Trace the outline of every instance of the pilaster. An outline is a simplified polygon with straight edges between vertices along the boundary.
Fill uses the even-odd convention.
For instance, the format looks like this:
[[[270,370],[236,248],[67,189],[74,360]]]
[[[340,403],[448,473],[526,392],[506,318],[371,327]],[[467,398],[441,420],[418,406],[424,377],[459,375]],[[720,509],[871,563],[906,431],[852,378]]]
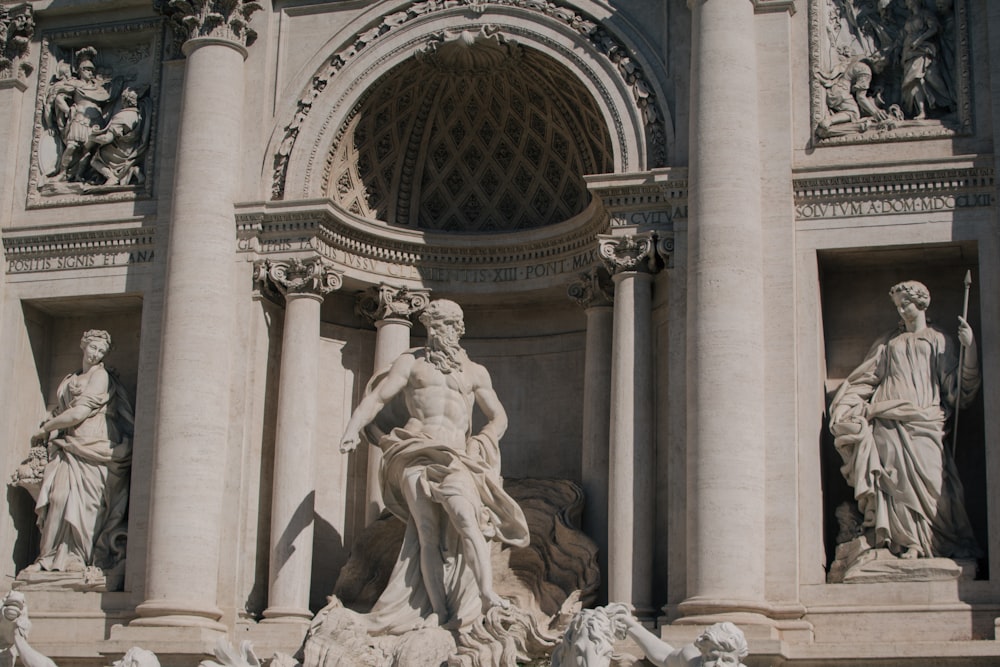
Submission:
[[[23,95],[28,85],[28,79],[35,69],[29,60],[30,40],[34,32],[34,15],[32,6],[27,3],[11,6],[0,6],[0,108],[8,110],[0,125],[0,184],[0,227],[8,227],[12,213],[13,189],[16,181],[14,171],[17,167],[17,151],[20,140],[20,120]]]
[[[314,445],[317,417],[318,364],[320,341],[320,307],[325,295],[342,287],[342,277],[328,262],[317,256],[309,259],[263,260],[255,264],[254,279],[262,286],[262,293],[280,294],[286,302],[279,381],[271,513],[268,608],[263,613],[266,622],[289,622],[308,623],[312,617],[309,607],[313,549],[315,484]]]
[[[598,544],[598,564],[602,573],[608,572],[609,474],[609,445],[613,320],[613,298],[614,286],[611,276],[603,266],[595,266],[568,287],[568,296],[585,310],[587,321],[583,399],[582,484],[586,500],[582,521],[583,531]],[[598,593],[598,604],[607,603],[607,576],[602,576],[601,587]]]
[[[412,317],[422,311],[429,304],[430,294],[428,290],[417,290],[381,283],[360,294],[356,306],[356,312],[374,325],[377,329],[373,372],[377,374],[386,370],[398,356],[410,348],[410,334],[412,327]],[[381,452],[377,447],[368,447],[365,513],[365,524],[369,525],[377,519],[384,507],[379,479],[379,473],[382,459]]]

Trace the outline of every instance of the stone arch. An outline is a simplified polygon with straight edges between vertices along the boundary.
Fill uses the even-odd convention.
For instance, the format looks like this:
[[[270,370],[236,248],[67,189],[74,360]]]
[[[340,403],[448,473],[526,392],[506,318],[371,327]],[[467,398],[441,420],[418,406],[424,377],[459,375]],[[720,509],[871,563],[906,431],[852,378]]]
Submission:
[[[447,35],[478,34],[486,30],[510,43],[516,43],[564,71],[589,92],[610,138],[610,171],[622,173],[663,165],[673,140],[672,123],[655,88],[656,83],[644,77],[642,65],[603,26],[573,11],[523,0],[509,0],[504,3],[483,2],[437,10],[438,3],[414,3],[396,13],[381,16],[346,41],[329,47],[321,63],[312,65],[314,74],[292,110],[286,111],[272,139],[268,154],[272,161],[271,199],[310,199],[327,197],[324,188],[329,186],[330,153],[346,131],[353,112],[380,77],[417,57]]]

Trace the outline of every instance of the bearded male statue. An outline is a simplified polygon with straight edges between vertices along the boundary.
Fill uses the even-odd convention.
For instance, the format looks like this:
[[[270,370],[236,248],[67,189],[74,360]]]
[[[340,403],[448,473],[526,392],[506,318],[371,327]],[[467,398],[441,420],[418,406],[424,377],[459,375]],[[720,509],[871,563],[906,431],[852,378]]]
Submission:
[[[383,451],[380,485],[387,509],[407,524],[403,545],[387,586],[366,619],[370,633],[400,634],[422,627],[444,626],[455,630],[469,625],[492,607],[510,605],[494,591],[489,540],[496,540],[512,546],[525,547],[530,539],[522,508],[503,490],[498,443],[507,426],[507,416],[493,388],[488,370],[470,360],[458,341],[465,330],[462,309],[454,302],[442,299],[431,302],[419,318],[427,330],[427,346],[402,353],[388,370],[376,375],[348,423],[339,449],[346,453],[356,448],[363,438]],[[472,434],[473,406],[478,406],[488,421],[478,433]]]

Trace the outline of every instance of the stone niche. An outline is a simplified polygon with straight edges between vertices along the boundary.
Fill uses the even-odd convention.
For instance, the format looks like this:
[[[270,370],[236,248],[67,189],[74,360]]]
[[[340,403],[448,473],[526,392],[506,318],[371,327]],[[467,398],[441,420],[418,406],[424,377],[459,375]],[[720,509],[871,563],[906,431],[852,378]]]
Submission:
[[[830,403],[843,381],[865,358],[876,339],[899,326],[900,318],[888,294],[891,286],[906,280],[916,280],[926,285],[931,295],[927,319],[954,337],[957,327],[957,316],[962,314],[965,272],[971,270],[972,282],[969,299],[968,318],[980,350],[980,365],[982,369],[982,351],[991,343],[983,341],[980,308],[977,244],[973,241],[947,244],[819,251],[817,259],[819,267],[825,353],[826,407],[819,443],[821,450],[824,533],[828,570],[835,564],[837,545],[847,539],[837,510],[843,506],[858,508],[853,492],[840,471],[843,460],[834,445],[834,439],[829,430]],[[954,456],[959,478],[964,488],[965,505],[974,534],[983,553],[974,563],[975,579],[988,579],[987,489],[983,391],[981,389],[971,404],[960,411],[959,434]],[[962,576],[972,576],[972,567],[969,563]],[[946,449],[952,446],[949,432],[946,436]],[[845,509],[838,512],[845,519]]]
[[[8,413],[18,415],[18,424],[12,424],[8,434],[21,436],[8,444],[7,467],[3,472],[5,481],[10,482],[15,473],[20,474],[19,465],[29,456],[30,435],[41,420],[57,406],[57,390],[64,377],[80,368],[81,358],[80,342],[82,333],[91,329],[102,329],[111,333],[112,347],[106,358],[106,366],[116,372],[133,402],[137,387],[142,300],[139,296],[124,297],[103,297],[23,301],[22,306],[26,347],[31,348],[18,370],[17,391],[9,398],[18,405]],[[8,485],[6,491],[9,516],[5,519],[14,525],[12,544],[5,545],[5,552],[12,555],[3,572],[11,576],[33,562],[38,555],[39,533],[36,523],[33,499],[27,490]]]

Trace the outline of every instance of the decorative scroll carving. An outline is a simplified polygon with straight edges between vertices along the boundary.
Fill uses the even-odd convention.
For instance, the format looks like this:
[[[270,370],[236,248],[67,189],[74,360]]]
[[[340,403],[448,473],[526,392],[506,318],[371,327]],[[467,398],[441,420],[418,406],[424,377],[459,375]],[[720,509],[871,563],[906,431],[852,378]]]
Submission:
[[[69,204],[128,200],[150,195],[160,71],[161,22],[157,20],[105,26],[95,30],[80,30],[47,35],[43,38],[28,198],[29,207],[54,206]]]
[[[413,315],[417,314],[426,307],[430,299],[428,290],[411,290],[407,288],[393,286],[383,283],[376,287],[372,287],[364,293],[360,295],[356,304],[356,313],[373,323],[383,320],[391,319],[408,321]]]
[[[568,286],[568,297],[583,308],[613,305],[614,297],[614,284],[607,270],[601,266],[595,266],[585,273],[580,274],[580,279]]]
[[[229,41],[244,47],[252,46],[258,34],[248,26],[252,14],[263,8],[259,3],[245,0],[154,0],[153,5],[155,10],[166,17],[175,35],[175,44],[179,46],[190,39],[201,38],[211,38]]]
[[[13,6],[0,6],[0,81],[7,79],[24,80],[31,74],[34,68],[26,59],[29,52],[30,40],[35,28],[33,9],[31,5],[27,3]]]
[[[275,292],[284,297],[292,295],[313,295],[321,297],[342,287],[342,274],[334,269],[330,263],[319,257],[313,257],[306,259],[292,258],[285,260],[273,260],[267,259],[256,262],[254,266],[254,280],[262,290],[272,296],[276,296]]]
[[[810,5],[813,124],[817,143],[896,140],[971,132],[971,100],[965,0],[911,0],[889,3],[876,0],[820,0]]]
[[[606,235],[599,235],[599,255],[610,273],[614,274],[627,271],[654,272],[660,268],[659,259],[656,252],[657,248],[656,237],[654,233],[628,234],[620,236]]]
[[[302,124],[311,112],[315,101],[344,66],[374,42],[414,19],[459,6],[469,7],[482,14],[491,6],[516,8],[541,13],[559,21],[587,38],[595,49],[612,63],[631,91],[635,103],[641,111],[650,145],[650,167],[665,166],[667,158],[667,131],[664,127],[669,118],[661,109],[650,82],[627,48],[596,21],[567,8],[548,2],[533,0],[423,0],[382,18],[368,29],[356,35],[353,41],[331,58],[321,71],[316,73],[309,88],[303,92],[292,120],[285,128],[283,138],[274,157],[272,176],[272,200],[283,199],[288,163]]]

